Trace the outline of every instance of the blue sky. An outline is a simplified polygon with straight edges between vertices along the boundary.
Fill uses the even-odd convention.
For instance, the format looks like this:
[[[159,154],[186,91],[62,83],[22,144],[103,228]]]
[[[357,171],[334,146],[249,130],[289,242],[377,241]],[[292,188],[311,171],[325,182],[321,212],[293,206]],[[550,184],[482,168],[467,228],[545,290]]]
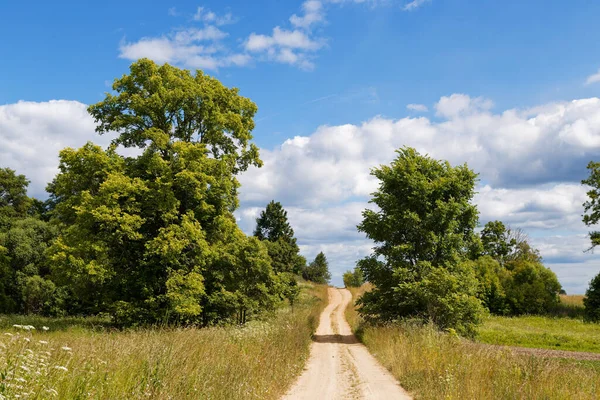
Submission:
[[[201,68],[254,100],[259,107],[255,136],[267,163],[262,171],[251,171],[242,178],[240,225],[249,232],[255,215],[271,198],[282,200],[289,209],[305,254],[312,256],[321,249],[329,253],[336,284],[342,272],[369,251],[370,244],[353,230],[374,186],[367,169],[392,159],[393,149],[406,144],[456,163],[468,162],[481,173],[479,202],[483,221],[497,217],[527,230],[569,292],[583,292],[590,278],[600,270],[597,255],[583,253],[587,229],[580,222],[585,191],[579,186],[588,160],[600,158],[600,104],[596,102],[600,86],[599,2],[418,0],[327,0],[287,1],[264,0],[258,1],[171,1],[156,5],[146,1],[62,2],[0,2],[0,55],[0,162],[27,174],[32,181],[31,193],[43,197],[43,188],[56,169],[56,149],[66,145],[77,146],[88,140],[104,141],[96,136],[84,106],[101,100],[114,78],[126,72],[131,61],[142,56],[192,69]],[[324,224],[315,234],[306,221]]]

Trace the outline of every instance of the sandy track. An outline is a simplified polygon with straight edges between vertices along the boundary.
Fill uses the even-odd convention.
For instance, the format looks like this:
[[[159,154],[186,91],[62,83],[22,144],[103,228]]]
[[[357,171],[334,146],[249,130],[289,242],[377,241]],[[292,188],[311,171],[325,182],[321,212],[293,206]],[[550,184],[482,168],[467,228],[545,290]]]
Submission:
[[[287,400],[350,399],[411,399],[407,392],[402,389],[392,375],[376,361],[364,346],[357,341],[345,319],[344,310],[352,298],[351,293],[345,289],[328,288],[329,303],[321,315],[319,323],[310,352],[310,357],[304,372],[283,399]]]

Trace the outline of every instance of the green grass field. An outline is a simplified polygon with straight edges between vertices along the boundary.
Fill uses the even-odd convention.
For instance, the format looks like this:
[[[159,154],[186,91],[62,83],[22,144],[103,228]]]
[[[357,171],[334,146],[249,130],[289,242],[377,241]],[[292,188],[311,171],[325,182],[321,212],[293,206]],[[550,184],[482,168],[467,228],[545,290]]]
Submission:
[[[478,330],[479,334],[477,340],[484,343],[503,345],[563,350],[593,352],[600,353],[600,324],[587,323],[580,319],[566,318],[556,318],[541,316],[504,317],[491,316],[486,318],[484,323]]]
[[[289,308],[281,309],[265,321],[254,321],[242,327],[235,326],[201,329],[140,329],[121,331],[110,328],[104,319],[52,319],[0,316],[0,398],[57,399],[275,399],[281,396],[301,371],[308,354],[311,336],[326,299],[326,287],[304,285],[301,297],[293,311]],[[35,326],[35,331],[12,326],[13,324]]]

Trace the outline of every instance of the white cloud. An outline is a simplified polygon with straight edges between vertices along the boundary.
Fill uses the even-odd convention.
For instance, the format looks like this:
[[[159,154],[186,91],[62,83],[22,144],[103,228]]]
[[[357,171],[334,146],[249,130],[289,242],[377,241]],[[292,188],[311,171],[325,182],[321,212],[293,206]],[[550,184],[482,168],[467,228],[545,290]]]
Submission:
[[[323,5],[321,1],[315,0],[308,0],[303,3],[302,8],[304,12],[304,16],[299,16],[294,14],[290,17],[290,21],[295,27],[308,29],[314,24],[324,21],[324,14]]]
[[[40,103],[20,101],[19,103],[0,106],[0,153],[1,167],[9,167],[26,176],[31,180],[30,193],[35,196],[43,198],[46,184],[50,182],[58,171],[58,157],[59,151],[66,147],[80,147],[88,141],[92,140],[99,143],[108,144],[110,137],[96,135],[94,121],[87,112],[87,106],[77,101],[54,100]]]
[[[325,22],[327,4],[360,3],[378,4],[377,0],[305,0],[301,5],[302,12],[289,17],[291,28],[275,26],[270,34],[252,33],[244,38],[231,38],[228,33],[218,28],[238,22],[231,12],[220,14],[204,7],[197,7],[196,12],[190,17],[195,25],[174,29],[170,33],[157,36],[148,36],[130,42],[123,40],[119,47],[119,57],[130,60],[135,60],[146,57],[160,63],[166,62],[190,68],[217,70],[224,67],[249,65],[254,61],[266,61],[292,65],[304,70],[311,70],[315,68],[314,60],[317,51],[323,48],[327,42],[324,37],[315,35],[313,31],[314,27]],[[173,7],[168,10],[169,16],[179,16],[181,13]],[[232,50],[235,46],[243,47],[243,51]],[[197,23],[203,24],[201,29],[196,27]]]
[[[206,9],[203,7],[198,7],[196,12],[193,16],[193,21],[200,21],[209,24],[214,24],[218,26],[226,25],[231,24],[236,22],[235,19],[231,13],[227,13],[223,15],[218,15],[210,10]]]
[[[155,38],[143,38],[135,42],[121,42],[119,58],[134,60],[142,58],[149,58],[160,64],[167,63],[182,65],[189,68],[195,68],[211,70],[216,70],[220,67],[235,66],[242,66],[247,64],[252,60],[249,55],[242,53],[231,53],[220,41],[229,35],[211,24],[200,29],[196,28],[181,29],[173,32],[168,35]]]
[[[448,118],[456,117],[468,113],[478,113],[482,111],[487,111],[493,107],[493,103],[491,100],[482,98],[483,97],[473,98],[464,94],[453,94],[447,97],[446,96],[442,97],[436,105],[437,115]]]
[[[600,70],[599,68],[598,72],[587,77],[586,82],[587,85],[595,83],[600,82]]]
[[[553,265],[563,264],[564,260],[558,263],[556,243],[544,242],[545,237],[564,236],[564,241],[575,246],[564,258],[582,263],[576,273],[588,277],[599,269],[586,262],[598,256],[582,253],[587,229],[581,221],[582,207],[586,194],[579,182],[587,173],[585,168],[588,161],[600,158],[600,99],[595,98],[548,104],[525,110],[509,110],[499,113],[491,113],[492,102],[483,98],[472,98],[461,93],[441,98],[435,107],[440,122],[421,117],[415,118],[390,119],[377,117],[358,125],[322,126],[309,135],[292,137],[276,148],[260,152],[266,165],[261,169],[252,169],[242,176],[241,200],[243,209],[263,206],[272,199],[282,202],[294,220],[300,242],[311,252],[317,251],[320,243],[354,244],[368,248],[371,243],[351,234],[360,220],[360,211],[378,184],[369,174],[370,168],[391,162],[395,155],[394,150],[406,145],[439,159],[447,159],[455,165],[465,163],[482,175],[475,200],[480,210],[482,223],[498,218],[513,226],[523,228],[535,236],[535,243]],[[585,289],[583,280],[577,284],[570,281],[569,270],[560,267],[559,279],[571,282],[568,290],[581,292]],[[331,266],[338,274],[351,267],[341,262]]]
[[[329,258],[334,275],[340,276],[343,271],[352,268],[356,259],[367,254],[372,244],[355,230],[371,193],[377,188],[377,182],[368,174],[371,167],[391,162],[395,155],[394,150],[406,144],[439,159],[447,159],[454,165],[466,162],[482,176],[475,200],[481,213],[481,222],[499,218],[514,227],[522,227],[531,234],[533,241],[570,293],[582,293],[591,277],[598,272],[599,255],[583,252],[588,246],[587,229],[581,221],[582,204],[587,194],[579,181],[587,175],[587,161],[600,159],[600,99],[595,98],[548,104],[529,109],[491,113],[488,101],[458,94],[438,101],[439,120],[409,117],[400,119],[377,117],[358,125],[321,126],[310,134],[288,139],[275,149],[260,151],[265,167],[251,170],[241,176],[241,209],[236,213],[241,227],[248,233],[252,232],[257,214],[272,199],[282,202],[287,209],[304,254],[310,258],[323,249]],[[60,100],[40,103],[26,102],[0,106],[0,158],[2,164],[23,173],[32,181],[30,193],[43,198],[44,188],[57,172],[58,152],[66,146],[79,147],[89,140],[106,146],[112,137],[96,135],[93,121],[86,111],[86,105],[75,101]]]
[[[427,112],[428,110],[427,106],[426,106],[422,104],[409,104],[405,107],[410,111],[419,112]]]
[[[253,53],[263,54],[267,59],[291,65],[296,65],[304,69],[311,69],[315,66],[310,60],[310,54],[324,45],[324,41],[315,40],[311,39],[308,34],[300,30],[286,30],[279,27],[275,27],[271,35],[265,35],[253,33],[249,36],[244,45],[246,50]]]
[[[403,8],[404,11],[412,11],[417,9],[422,6],[426,3],[430,1],[431,0],[413,0],[405,5]]]

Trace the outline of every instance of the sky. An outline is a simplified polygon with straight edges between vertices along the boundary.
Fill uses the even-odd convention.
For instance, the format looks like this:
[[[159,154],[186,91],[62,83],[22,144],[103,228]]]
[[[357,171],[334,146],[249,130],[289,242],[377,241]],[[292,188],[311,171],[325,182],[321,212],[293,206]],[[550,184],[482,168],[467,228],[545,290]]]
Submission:
[[[254,137],[265,165],[260,169],[251,169],[241,176],[240,207],[236,212],[239,225],[250,235],[259,212],[273,198],[285,206],[303,253],[309,260],[322,250],[329,259],[334,284],[341,285],[341,273],[354,267],[356,260],[369,254],[373,244],[355,229],[377,183],[369,174],[371,168],[392,161],[398,148],[408,145],[435,158],[468,165],[481,175],[475,199],[482,224],[497,219],[525,231],[568,293],[584,293],[590,279],[600,271],[600,256],[589,251],[588,228],[580,221],[587,190],[579,183],[587,176],[586,163],[600,160],[600,28],[600,2],[541,0],[499,2],[455,0],[257,0],[148,2],[107,0],[102,2],[60,1],[0,2],[0,137],[0,167],[11,167],[31,179],[30,194],[44,199],[46,185],[57,172],[59,149],[80,146],[89,140],[106,146],[111,137],[97,135],[85,106],[102,100],[115,78],[127,73],[129,64],[142,56],[192,70],[202,69],[258,104]]]

